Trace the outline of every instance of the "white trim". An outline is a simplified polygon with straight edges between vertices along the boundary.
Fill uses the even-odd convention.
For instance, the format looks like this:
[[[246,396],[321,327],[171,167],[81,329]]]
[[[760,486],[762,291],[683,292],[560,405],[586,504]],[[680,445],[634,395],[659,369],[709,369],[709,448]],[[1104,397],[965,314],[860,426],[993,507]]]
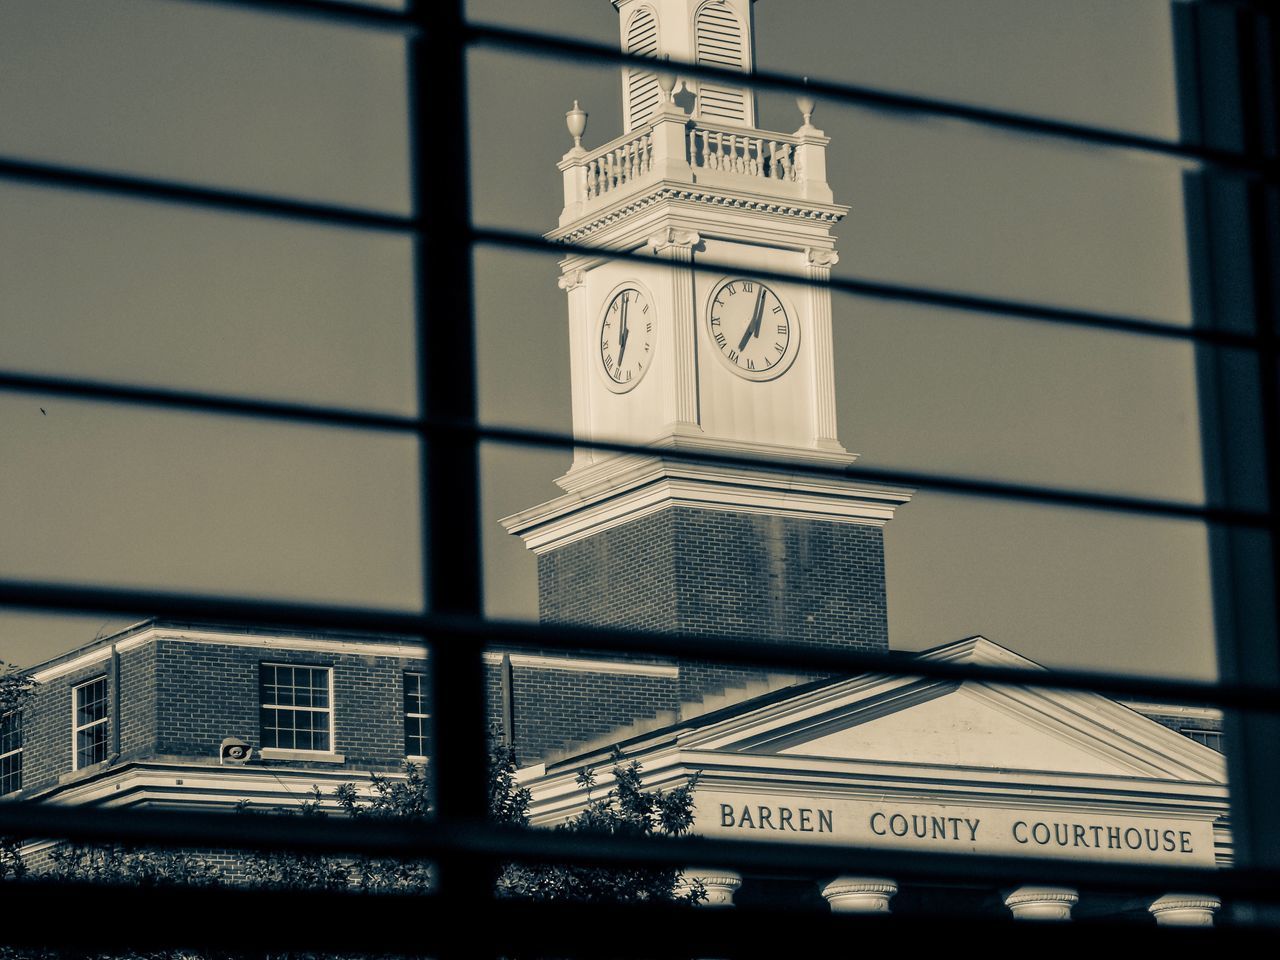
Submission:
[[[294,749],[270,748],[260,748],[259,755],[263,760],[287,760],[329,763],[345,763],[345,756],[331,751],[317,751]]]
[[[412,718],[430,721],[432,714],[428,711],[409,711],[407,701],[407,677],[412,675],[419,678],[420,686],[424,703],[429,693],[425,688],[427,684],[428,677],[426,673],[421,671],[406,670],[401,673],[404,738],[407,744],[409,737],[408,719]],[[417,754],[406,754],[406,759],[412,762],[414,758],[420,758],[425,760],[425,756]]]
[[[0,761],[16,756],[22,757],[24,753],[25,739],[25,730],[22,723],[22,713],[20,708],[16,708],[0,713],[0,727],[1,729],[5,720],[11,717],[17,717],[18,737],[18,746],[6,752],[0,751]],[[20,759],[19,764],[20,769],[18,775],[19,784],[11,793],[22,789],[22,765]],[[6,791],[0,791],[0,796],[6,795]]]
[[[607,673],[622,675],[670,678],[679,678],[679,667],[674,665],[647,663],[634,663],[618,660],[565,657],[545,655],[511,654],[510,658],[513,667],[581,672]],[[484,663],[493,664],[501,663],[504,654],[488,651],[483,654]]]
[[[652,456],[615,457],[603,462],[601,472],[584,470],[560,482],[573,488],[572,493],[500,520],[508,532],[520,536],[535,555],[546,552],[672,506],[881,526],[893,517],[896,507],[910,500],[913,490],[790,472],[785,467],[768,470],[669,461],[657,452]]]
[[[387,657],[397,659],[426,660],[428,652],[420,645],[377,641],[367,642],[334,638],[236,633],[166,627],[162,625],[153,625],[115,644],[116,652],[123,653],[151,642],[162,641],[204,643],[272,650],[284,650]],[[111,645],[106,645],[35,671],[30,675],[38,683],[44,683],[100,662],[106,662],[111,657]]]

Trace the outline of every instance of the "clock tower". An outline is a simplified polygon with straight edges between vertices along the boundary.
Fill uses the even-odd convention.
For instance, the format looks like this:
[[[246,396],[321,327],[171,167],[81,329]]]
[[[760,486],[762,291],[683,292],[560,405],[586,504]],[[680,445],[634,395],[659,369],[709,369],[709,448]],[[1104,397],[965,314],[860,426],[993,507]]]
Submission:
[[[911,491],[797,471],[795,465],[847,466],[856,459],[837,439],[831,295],[823,285],[837,259],[833,229],[850,209],[835,202],[826,178],[827,137],[813,123],[813,100],[798,98],[802,123],[793,134],[760,130],[749,87],[679,76],[681,60],[747,72],[753,64],[753,0],[616,0],[622,50],[654,60],[653,70],[623,67],[623,135],[591,150],[582,145],[587,116],[576,102],[566,117],[573,145],[560,161],[565,207],[549,238],[583,248],[562,260],[559,282],[568,302],[573,431],[580,440],[622,442],[648,448],[628,455],[582,445],[558,482],[565,495],[502,521],[538,555],[540,617],[544,621],[709,634],[749,634],[784,642],[878,651],[888,649],[882,529]],[[513,683],[517,746],[526,757],[703,698],[795,682],[798,678],[696,662],[637,666],[632,677],[603,693],[588,669],[560,670],[558,681],[535,674],[556,668],[548,662],[517,667]],[[692,463],[672,452],[725,454],[761,460],[756,466]],[[531,710],[542,726],[522,731]]]

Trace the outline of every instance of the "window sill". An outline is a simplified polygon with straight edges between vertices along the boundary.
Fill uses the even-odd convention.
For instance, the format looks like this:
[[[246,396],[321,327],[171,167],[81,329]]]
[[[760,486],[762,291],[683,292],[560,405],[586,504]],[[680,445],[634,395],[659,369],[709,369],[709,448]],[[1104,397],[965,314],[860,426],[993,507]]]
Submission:
[[[345,755],[329,752],[292,750],[273,748],[261,748],[259,753],[260,758],[264,760],[288,760],[338,764],[345,763]]]

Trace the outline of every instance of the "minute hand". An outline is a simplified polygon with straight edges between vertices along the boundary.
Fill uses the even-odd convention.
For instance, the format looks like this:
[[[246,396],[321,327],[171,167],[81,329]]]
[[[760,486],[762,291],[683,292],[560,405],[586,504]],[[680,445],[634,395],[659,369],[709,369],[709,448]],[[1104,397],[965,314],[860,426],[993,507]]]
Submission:
[[[749,323],[739,344],[739,352],[744,351],[749,340],[754,336],[758,337],[762,318],[764,290],[762,285],[758,292],[751,322]]]

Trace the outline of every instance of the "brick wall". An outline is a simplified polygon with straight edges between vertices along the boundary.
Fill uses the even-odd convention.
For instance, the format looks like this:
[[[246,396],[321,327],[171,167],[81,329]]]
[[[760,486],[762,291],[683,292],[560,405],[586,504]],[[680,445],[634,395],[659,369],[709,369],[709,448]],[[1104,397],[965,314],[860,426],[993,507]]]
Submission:
[[[545,622],[628,627],[706,635],[730,633],[758,636],[782,643],[883,652],[888,646],[882,527],[684,507],[671,507],[553,550],[538,557],[540,618]],[[680,662],[680,681],[650,682],[648,678],[562,671],[515,670],[517,745],[525,759],[535,759],[543,748],[559,747],[759,677],[760,671],[691,660]],[[521,714],[531,717],[527,730]]]

